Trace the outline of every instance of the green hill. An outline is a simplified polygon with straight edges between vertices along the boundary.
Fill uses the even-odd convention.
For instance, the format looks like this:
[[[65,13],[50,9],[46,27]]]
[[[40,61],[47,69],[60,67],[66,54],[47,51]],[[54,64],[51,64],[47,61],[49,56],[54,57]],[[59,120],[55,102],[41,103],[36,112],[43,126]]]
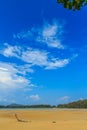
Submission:
[[[87,99],[83,100],[81,100],[72,102],[67,104],[61,104],[57,105],[57,108],[87,108]]]

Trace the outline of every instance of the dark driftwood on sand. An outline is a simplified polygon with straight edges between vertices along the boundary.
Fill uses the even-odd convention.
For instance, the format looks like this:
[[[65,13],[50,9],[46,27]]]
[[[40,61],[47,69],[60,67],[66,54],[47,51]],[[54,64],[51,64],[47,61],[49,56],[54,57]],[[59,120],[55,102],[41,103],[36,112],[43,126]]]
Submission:
[[[24,120],[18,118],[17,114],[16,113],[15,116],[18,122],[29,122]]]

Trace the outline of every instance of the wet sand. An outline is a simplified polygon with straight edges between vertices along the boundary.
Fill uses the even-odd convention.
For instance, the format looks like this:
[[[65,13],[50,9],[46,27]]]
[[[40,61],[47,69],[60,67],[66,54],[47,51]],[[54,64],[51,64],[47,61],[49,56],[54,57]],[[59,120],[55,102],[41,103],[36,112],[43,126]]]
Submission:
[[[67,110],[51,109],[53,110],[0,110],[0,130],[87,130],[87,110],[85,109],[73,110],[69,110],[65,109]],[[23,122],[17,121],[16,116],[15,118],[15,113],[16,113],[18,117],[21,121],[25,121]]]

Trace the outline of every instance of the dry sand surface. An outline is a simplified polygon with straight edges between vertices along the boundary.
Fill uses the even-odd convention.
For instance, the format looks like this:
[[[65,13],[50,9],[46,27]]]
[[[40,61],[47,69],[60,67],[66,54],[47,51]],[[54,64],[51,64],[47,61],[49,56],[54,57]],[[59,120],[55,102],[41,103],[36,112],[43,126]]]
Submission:
[[[87,130],[87,110],[81,110],[83,109],[78,110],[74,109],[76,110],[65,110],[57,109],[54,109],[50,110],[0,110],[0,130]],[[28,121],[26,122],[18,122],[16,118],[15,117],[15,112],[19,118],[20,119],[23,121]]]

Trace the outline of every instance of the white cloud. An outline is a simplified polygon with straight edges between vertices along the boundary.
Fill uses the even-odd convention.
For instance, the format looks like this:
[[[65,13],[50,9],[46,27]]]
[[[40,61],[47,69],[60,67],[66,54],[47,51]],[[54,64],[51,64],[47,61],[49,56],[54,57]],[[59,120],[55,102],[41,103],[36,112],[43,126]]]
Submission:
[[[28,49],[22,53],[22,57],[21,57],[23,61],[24,61],[33,65],[41,66],[45,66],[47,63],[47,52],[42,52],[44,51],[37,50],[30,48]]]
[[[8,71],[8,69],[6,68],[0,67],[0,71]]]
[[[83,100],[85,99],[81,97],[79,100]]]
[[[30,41],[38,43],[38,45],[40,44],[44,45],[44,44],[48,46],[48,47],[60,49],[64,49],[66,47],[62,44],[62,40],[61,36],[62,38],[63,29],[63,25],[59,24],[57,20],[55,20],[51,23],[45,21],[45,23],[41,26],[33,27],[26,31],[23,31],[17,34],[14,34],[13,36],[15,39],[26,40],[29,42],[32,42]]]
[[[17,66],[17,67],[19,71],[19,73],[24,74],[22,75],[26,75],[26,73],[34,73],[34,70],[31,68],[32,66],[28,64],[24,64],[24,65]]]
[[[30,95],[29,98],[34,101],[36,101],[40,100],[40,96],[37,94],[35,95]]]
[[[32,49],[31,48],[27,50],[22,53],[21,60],[22,60],[30,64],[32,65],[30,66],[36,66],[34,65],[38,66],[43,67],[46,69],[55,69],[60,67],[64,67],[65,65],[69,64],[69,59],[60,59],[50,56],[50,52],[43,51]]]
[[[58,27],[55,23],[55,25],[49,25],[48,23],[48,25],[44,27],[43,32],[43,37],[50,37],[55,36],[57,31]]]
[[[0,52],[3,53],[4,56],[8,57],[12,56],[19,57],[19,56],[21,53],[20,47],[16,46],[11,46],[7,43],[4,44],[5,48],[3,51]]]
[[[20,71],[19,67],[18,67],[15,65],[7,63],[0,62],[0,89],[17,89],[21,88],[30,87],[33,85],[30,80],[26,78],[26,75],[25,77],[21,71]]]
[[[32,72],[33,72],[33,71],[30,67],[31,67],[34,66],[44,67],[44,69],[54,69],[58,68],[63,67],[68,64],[69,64],[70,60],[68,58],[66,59],[67,58],[63,59],[58,59],[58,56],[57,58],[53,56],[52,55],[50,52],[44,51],[38,49],[28,48],[23,49],[22,47],[18,46],[12,46],[8,45],[2,52],[3,55],[7,57],[15,57],[23,61],[28,64],[30,65],[28,66],[30,66],[28,70]],[[12,49],[10,53],[5,53],[8,52],[9,48],[13,48]]]
[[[14,33],[13,37],[15,38],[22,39],[29,39],[33,36],[32,32],[32,28],[30,31],[26,31],[26,34],[25,31],[23,31],[19,33],[16,35]]]
[[[60,98],[60,100],[65,101],[69,100],[71,98],[68,96],[64,96]]]
[[[51,23],[53,24],[46,23],[43,27],[44,28],[40,28],[39,33],[39,35],[38,35],[36,40],[41,43],[43,43],[47,45],[49,47],[61,49],[64,49],[64,45],[62,45],[60,35],[62,35],[62,30],[61,32],[62,29],[60,25],[56,22]]]
[[[65,59],[61,60],[63,59],[59,60],[55,59],[55,61],[53,62],[49,62],[45,69],[54,69],[58,68],[63,67],[68,64],[69,64],[69,59]]]

